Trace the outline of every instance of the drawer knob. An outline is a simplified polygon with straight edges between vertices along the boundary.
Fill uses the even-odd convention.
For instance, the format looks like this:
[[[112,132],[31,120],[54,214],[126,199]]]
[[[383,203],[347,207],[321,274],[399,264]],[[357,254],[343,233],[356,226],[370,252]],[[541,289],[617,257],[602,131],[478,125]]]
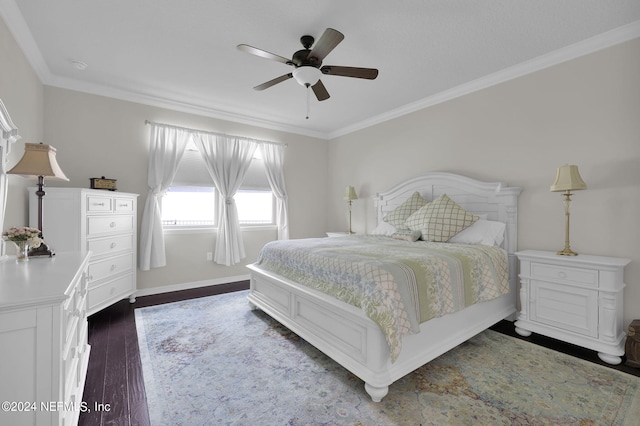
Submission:
[[[116,264],[112,264],[110,270],[113,271],[117,268]]]
[[[110,248],[112,249],[116,247],[116,243],[111,243]]]
[[[115,228],[116,226],[116,222],[111,222],[110,225],[111,228]]]
[[[563,271],[559,271],[558,273],[558,277],[563,279],[566,278],[567,274]]]
[[[105,203],[103,202],[99,203],[95,203],[95,205],[100,206],[105,206]]]

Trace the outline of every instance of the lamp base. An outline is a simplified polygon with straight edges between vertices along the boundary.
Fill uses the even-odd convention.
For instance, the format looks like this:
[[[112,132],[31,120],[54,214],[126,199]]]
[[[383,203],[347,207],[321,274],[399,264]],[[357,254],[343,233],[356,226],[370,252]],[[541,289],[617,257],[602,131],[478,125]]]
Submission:
[[[566,248],[562,250],[557,252],[557,255],[573,256],[577,256],[578,254],[574,252],[569,248]]]
[[[28,256],[30,257],[43,256],[51,257],[55,255],[55,252],[48,247],[44,242],[42,242],[39,247],[30,249]]]

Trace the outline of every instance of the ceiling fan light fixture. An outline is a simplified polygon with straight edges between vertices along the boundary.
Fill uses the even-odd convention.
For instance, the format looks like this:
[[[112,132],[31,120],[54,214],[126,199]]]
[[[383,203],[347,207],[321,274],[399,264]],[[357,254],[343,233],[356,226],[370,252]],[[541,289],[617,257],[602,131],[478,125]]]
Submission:
[[[313,86],[318,82],[322,75],[321,71],[319,69],[312,66],[302,66],[295,69],[292,74],[296,81],[301,85],[305,87]]]

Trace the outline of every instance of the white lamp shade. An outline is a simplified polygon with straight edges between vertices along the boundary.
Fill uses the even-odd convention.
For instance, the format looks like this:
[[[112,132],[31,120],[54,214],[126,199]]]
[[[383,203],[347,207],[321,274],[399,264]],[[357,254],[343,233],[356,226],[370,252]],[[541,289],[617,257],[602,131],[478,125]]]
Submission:
[[[578,166],[574,165],[565,165],[558,168],[554,183],[550,186],[550,191],[555,192],[562,191],[583,190],[588,187],[581,177],[578,170]]]
[[[18,163],[10,170],[6,173],[21,175],[25,177],[38,177],[40,176],[54,179],[69,180],[62,171],[56,160],[56,148],[43,144],[39,144],[25,143],[25,153]]]
[[[295,69],[292,74],[296,81],[301,85],[306,87],[315,85],[318,82],[322,75],[321,71],[319,69],[312,66],[302,66]]]
[[[344,200],[354,200],[358,198],[356,194],[355,190],[353,186],[347,186],[345,190],[344,196]]]

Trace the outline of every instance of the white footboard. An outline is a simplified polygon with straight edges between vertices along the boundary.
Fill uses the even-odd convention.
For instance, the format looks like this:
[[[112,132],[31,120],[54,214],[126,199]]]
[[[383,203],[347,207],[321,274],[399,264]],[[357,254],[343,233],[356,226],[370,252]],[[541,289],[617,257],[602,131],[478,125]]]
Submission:
[[[496,300],[475,305],[457,313],[423,323],[419,334],[405,336],[401,355],[395,363],[391,363],[389,347],[380,328],[359,309],[312,289],[304,287],[282,277],[261,269],[255,265],[249,265],[251,280],[249,302],[277,320],[365,382],[365,389],[374,402],[379,402],[388,393],[389,385],[395,381],[515,312],[515,291]]]

